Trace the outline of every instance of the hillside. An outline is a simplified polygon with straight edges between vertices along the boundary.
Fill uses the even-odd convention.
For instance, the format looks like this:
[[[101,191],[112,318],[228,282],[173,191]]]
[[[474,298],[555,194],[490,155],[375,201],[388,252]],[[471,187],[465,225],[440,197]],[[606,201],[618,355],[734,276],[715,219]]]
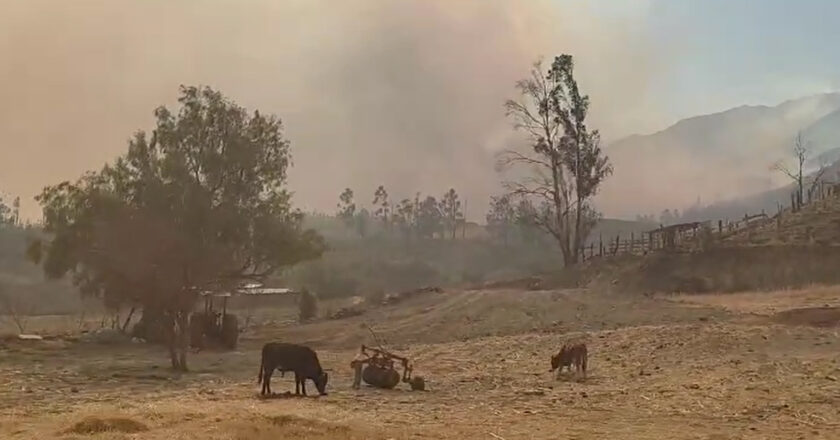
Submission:
[[[722,233],[718,232],[718,222],[711,222],[711,234],[700,234],[701,240],[688,239],[674,252],[655,252],[644,255],[621,255],[617,258],[591,260],[557,280],[564,284],[571,280],[583,285],[594,283],[601,288],[623,291],[652,292],[728,292],[796,288],[817,284],[834,285],[840,282],[840,272],[836,269],[840,261],[840,194],[834,194],[805,205],[797,213],[785,208],[780,214],[771,213],[766,217],[754,217],[747,223],[742,221],[724,227]]]
[[[778,160],[790,157],[794,138],[801,130],[815,158],[839,146],[836,140],[840,140],[840,94],[834,93],[808,97],[785,102],[776,106],[742,106],[717,113],[684,119],[659,132],[648,135],[634,135],[611,143],[606,149],[615,166],[615,175],[606,181],[600,199],[606,205],[614,205],[629,213],[657,213],[666,208],[686,208],[686,202],[699,198],[708,204],[711,200],[719,218],[721,212],[731,213],[758,206],[774,205],[779,198],[777,194],[764,194],[769,190],[787,183],[784,177],[769,170],[770,165]]]
[[[787,211],[783,213],[779,222],[770,222],[750,230],[746,230],[725,239],[723,243],[733,245],[812,245],[810,244],[833,246],[840,245],[840,198],[834,197],[819,201],[805,206],[798,212],[794,213]]]
[[[791,182],[774,189],[700,207],[692,208],[686,211],[686,221],[702,221],[712,219],[736,219],[741,217],[745,214],[754,214],[763,211],[769,213],[776,213],[778,205],[790,206],[792,193],[796,190],[796,185]],[[840,182],[840,148],[828,150],[813,160],[818,162],[817,167],[829,164],[821,179],[826,182]],[[814,176],[812,171],[808,176]],[[840,120],[837,125],[840,129]],[[810,183],[806,182],[806,186]]]
[[[810,164],[812,167],[820,165],[820,161],[833,163],[840,159],[840,110],[836,110],[820,119],[803,131],[803,134],[810,143],[814,151],[821,154],[815,155],[815,160]]]

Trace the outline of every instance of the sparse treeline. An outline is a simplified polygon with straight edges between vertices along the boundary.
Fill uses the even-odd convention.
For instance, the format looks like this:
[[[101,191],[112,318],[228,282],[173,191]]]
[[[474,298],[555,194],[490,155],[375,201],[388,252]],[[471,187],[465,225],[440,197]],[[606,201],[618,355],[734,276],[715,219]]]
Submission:
[[[362,239],[370,236],[385,237],[399,237],[407,243],[417,240],[454,240],[463,235],[466,224],[461,200],[456,190],[450,187],[439,199],[432,195],[422,196],[420,192],[415,193],[414,198],[404,198],[394,204],[390,198],[386,188],[382,184],[374,191],[370,210],[364,207],[359,208],[354,191],[348,187],[340,194],[336,215],[348,229],[353,229]]]
[[[665,209],[657,216],[652,214],[636,215],[636,221],[645,223],[658,224],[665,226],[691,221],[693,212],[697,209],[693,207],[687,210],[682,214],[679,209]]]
[[[570,265],[579,261],[580,251],[601,215],[591,203],[601,183],[612,174],[613,168],[600,146],[600,132],[588,128],[585,121],[589,111],[589,97],[581,93],[573,74],[574,66],[571,55],[562,55],[555,58],[550,68],[544,71],[540,62],[534,64],[530,77],[517,83],[521,98],[505,102],[506,114],[513,119],[515,128],[525,133],[530,148],[525,151],[516,148],[505,151],[499,158],[500,170],[522,164],[530,169],[530,174],[515,181],[505,181],[506,194],[491,197],[489,209],[485,217],[488,231],[495,240],[507,246],[515,236],[521,242],[532,244],[540,238],[537,229],[552,237],[561,250],[565,264]],[[374,219],[381,235],[400,234],[407,243],[421,239],[455,239],[459,228],[466,228],[460,200],[455,190],[451,189],[438,199],[430,195],[423,197],[419,192],[413,197],[394,202],[383,185],[374,190],[372,213],[363,207],[360,211],[351,188],[347,188],[340,194],[337,215],[347,226],[355,229],[363,237],[367,234],[369,221]]]
[[[19,197],[12,198],[11,204],[8,204],[6,199],[0,193],[0,225],[5,225],[18,226],[21,224],[19,215],[20,201]]]

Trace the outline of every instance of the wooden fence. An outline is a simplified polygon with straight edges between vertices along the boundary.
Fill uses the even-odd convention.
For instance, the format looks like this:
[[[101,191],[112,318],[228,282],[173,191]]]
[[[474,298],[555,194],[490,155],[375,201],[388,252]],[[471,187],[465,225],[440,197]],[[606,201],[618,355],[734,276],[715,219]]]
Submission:
[[[688,250],[702,248],[705,240],[717,241],[729,238],[747,230],[756,229],[775,222],[779,228],[783,216],[800,211],[804,207],[812,204],[825,202],[840,197],[840,184],[823,182],[809,189],[803,201],[795,191],[791,196],[791,205],[786,207],[779,205],[775,215],[769,216],[763,211],[752,215],[746,214],[738,220],[726,220],[695,222],[665,226],[641,233],[631,233],[629,240],[620,234],[614,237],[599,237],[598,240],[591,241],[580,249],[579,256],[584,261],[594,258],[621,255],[645,255],[652,252],[666,250]]]

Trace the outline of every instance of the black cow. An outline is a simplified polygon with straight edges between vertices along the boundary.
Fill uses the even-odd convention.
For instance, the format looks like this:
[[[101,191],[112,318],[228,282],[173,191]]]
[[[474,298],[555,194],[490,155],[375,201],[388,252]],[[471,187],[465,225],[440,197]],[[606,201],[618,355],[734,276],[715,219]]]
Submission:
[[[274,370],[278,369],[282,372],[291,370],[295,375],[295,394],[299,395],[301,391],[306,396],[305,381],[310,378],[315,384],[320,395],[326,395],[326,387],[328,380],[328,375],[322,368],[315,352],[308,347],[289,343],[274,342],[265,344],[262,349],[261,362],[258,378],[258,383],[262,385],[261,395],[271,394],[270,381]]]

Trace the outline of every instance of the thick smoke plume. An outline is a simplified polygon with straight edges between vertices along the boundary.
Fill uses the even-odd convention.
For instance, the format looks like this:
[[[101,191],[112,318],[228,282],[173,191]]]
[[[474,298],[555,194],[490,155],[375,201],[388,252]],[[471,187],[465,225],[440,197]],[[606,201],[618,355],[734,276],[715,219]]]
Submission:
[[[0,26],[0,191],[22,195],[24,215],[36,219],[40,214],[32,198],[45,185],[76,177],[121,155],[132,132],[151,127],[153,109],[160,104],[172,105],[180,84],[201,84],[213,86],[246,107],[280,115],[285,123],[295,159],[290,181],[298,206],[332,212],[343,187],[353,187],[361,204],[370,203],[376,185],[385,184],[393,198],[411,197],[416,190],[438,196],[453,186],[467,199],[469,219],[483,219],[489,195],[499,190],[499,177],[493,168],[495,153],[513,141],[501,106],[536,58],[564,53],[575,54],[580,85],[592,96],[592,122],[609,140],[631,132],[643,132],[661,126],[662,117],[651,110],[649,82],[667,54],[651,55],[638,28],[622,14],[596,14],[586,2],[476,0],[354,1],[138,1],[82,0],[72,1],[3,1]]]

